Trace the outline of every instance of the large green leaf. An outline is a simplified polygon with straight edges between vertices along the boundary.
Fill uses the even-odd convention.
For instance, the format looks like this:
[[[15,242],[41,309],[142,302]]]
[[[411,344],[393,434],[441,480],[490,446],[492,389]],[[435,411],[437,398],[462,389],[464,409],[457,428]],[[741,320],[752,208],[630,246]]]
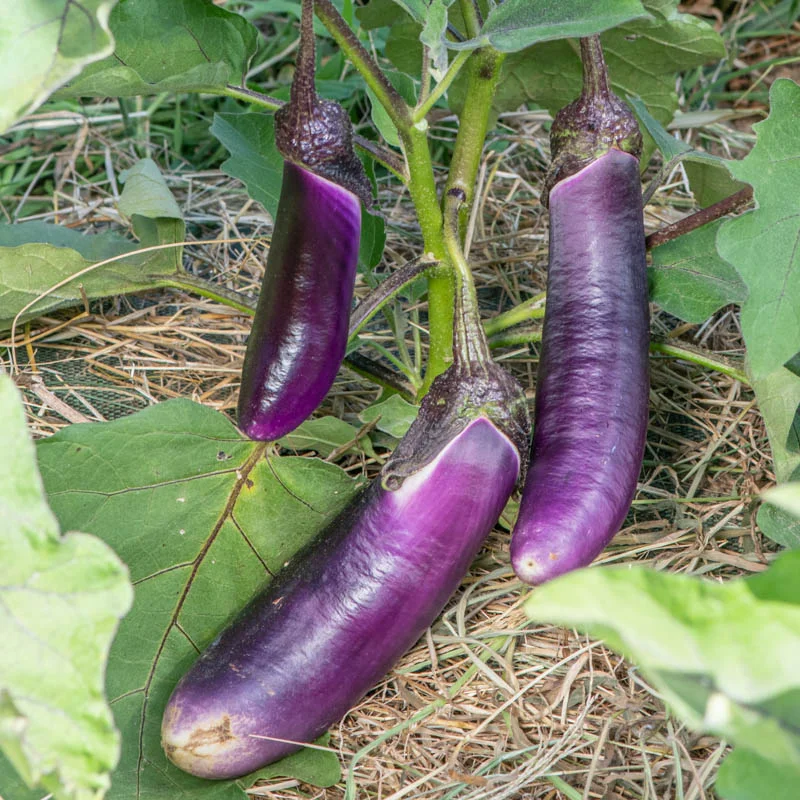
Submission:
[[[755,146],[744,160],[729,166],[735,177],[753,185],[757,209],[723,224],[716,239],[719,253],[737,269],[747,287],[748,297],[741,307],[741,326],[747,350],[749,372],[770,441],[778,480],[785,481],[800,464],[800,454],[788,447],[789,435],[800,400],[800,379],[784,366],[798,350],[800,334],[800,199],[797,189],[800,179],[800,139],[796,133],[800,114],[800,86],[784,78],[775,82],[770,91],[771,111],[768,119],[756,125],[757,139]]]
[[[240,15],[227,11],[209,0],[121,0],[111,13],[109,24],[115,40],[113,54],[89,66],[64,89],[59,92],[59,96],[128,96],[165,92],[222,91],[228,83],[240,84],[249,61],[256,49],[258,35],[256,29]]]
[[[184,774],[168,762],[160,746],[160,718],[171,690],[198,654],[300,546],[306,542],[352,495],[357,485],[338,467],[313,458],[275,456],[266,444],[245,439],[224,415],[186,400],[169,401],[115,422],[71,426],[39,444],[39,462],[51,505],[62,525],[90,530],[108,543],[129,566],[135,589],[134,607],[121,626],[111,653],[105,686],[122,736],[122,757],[113,778],[108,800],[202,800],[246,800],[243,790],[252,780],[220,783],[203,781]],[[338,779],[338,763],[332,754],[314,750],[294,759],[271,766],[266,774],[295,776],[326,785]]]
[[[39,785],[61,800],[98,800],[103,797],[119,755],[119,738],[102,690],[105,664],[118,621],[130,608],[132,592],[126,569],[108,546],[93,536],[72,531],[61,537],[58,522],[48,506],[37,467],[33,443],[29,440],[20,397],[10,378],[0,374],[0,446],[5,456],[0,461],[0,506],[3,518],[0,559],[0,748],[29,786]],[[8,761],[2,760],[7,775],[10,769]],[[5,791],[6,782],[0,779],[0,791]]]
[[[691,15],[677,12],[678,0],[642,0],[642,4],[653,19],[635,20],[606,31],[601,37],[613,90],[622,97],[637,96],[643,100],[652,115],[664,125],[671,120],[678,103],[675,87],[675,73],[724,57],[725,51],[721,38],[710,25]],[[521,52],[509,54],[503,65],[503,73],[494,104],[495,112],[515,110],[521,103],[532,102],[547,109],[553,114],[580,94],[582,82],[582,70],[577,42],[573,40],[559,40],[540,44]],[[453,108],[462,107],[465,85],[459,76],[449,95]]]
[[[697,729],[712,732],[774,765],[795,774],[800,767],[800,674],[796,666],[800,661],[800,552],[785,553],[765,573],[723,584],[635,567],[579,570],[534,590],[524,607],[531,618],[571,626],[599,638],[640,665],[643,673],[683,720]]]
[[[59,308],[80,304],[84,296],[90,299],[129,293],[169,285],[169,277],[182,270],[182,245],[185,229],[181,213],[155,163],[144,158],[120,176],[126,181],[119,203],[120,210],[130,218],[141,247],[172,244],[177,246],[133,255],[98,266],[93,265],[138,250],[135,244],[114,233],[84,236],[59,226],[37,222],[17,225],[0,225],[0,330],[9,328],[21,310],[18,322],[22,322]]]
[[[210,130],[232,155],[221,166],[225,173],[242,181],[246,186],[250,197],[262,204],[273,219],[277,211],[283,172],[283,160],[275,145],[274,122],[272,115],[261,112],[216,113]],[[362,266],[370,268],[380,262],[385,240],[385,230],[383,218],[362,211],[362,224],[359,260]]]
[[[737,748],[724,761],[719,771],[714,788],[723,800],[796,800],[800,783],[800,768],[769,761],[748,750]]]
[[[724,259],[719,256],[716,247],[717,232],[724,221],[718,220],[652,249],[652,265],[648,270],[651,299],[671,314],[689,322],[701,323],[723,306],[733,303],[742,303],[747,296],[747,290],[738,272]]]
[[[633,19],[645,17],[646,13],[640,0],[561,0],[557,4],[546,0],[508,0],[493,6],[477,39],[456,47],[489,45],[503,52],[517,52],[540,42],[572,37],[584,37],[618,26]]]
[[[79,3],[72,0],[0,0],[0,134],[20,117],[35,110],[53,91],[80,72],[84,65],[105,57],[112,51],[113,45],[108,26],[108,16],[117,0],[83,0]]]

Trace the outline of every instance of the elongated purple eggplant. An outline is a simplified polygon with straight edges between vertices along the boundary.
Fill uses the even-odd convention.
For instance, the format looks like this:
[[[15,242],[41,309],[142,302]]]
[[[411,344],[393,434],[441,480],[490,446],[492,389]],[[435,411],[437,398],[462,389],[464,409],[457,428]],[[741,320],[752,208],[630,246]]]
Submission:
[[[201,656],[176,687],[163,717],[162,742],[168,757],[183,770],[208,779],[237,777],[291,753],[303,742],[311,742],[347,712],[388,670],[432,623],[458,585],[503,508],[517,480],[527,449],[528,424],[523,391],[507,373],[492,364],[477,373],[454,366],[431,386],[412,427],[376,479],[286,567]]]
[[[639,171],[640,136],[634,116],[609,89],[598,38],[581,41],[585,84],[581,98],[558,113],[551,132],[553,163],[549,177],[550,251],[546,307],[536,394],[531,461],[511,545],[512,566],[522,580],[536,585],[592,561],[616,534],[630,507],[642,462],[648,416],[648,347],[649,319],[643,217]]]
[[[371,207],[371,186],[352,146],[352,127],[347,113],[336,103],[318,98],[314,86],[313,1],[304,0],[301,27],[301,45],[290,102],[275,113],[276,145],[286,160],[278,209],[262,287],[245,356],[238,406],[239,427],[254,440],[274,440],[291,431],[310,415],[329,391],[345,354],[349,313],[352,302],[361,228],[361,201]]]

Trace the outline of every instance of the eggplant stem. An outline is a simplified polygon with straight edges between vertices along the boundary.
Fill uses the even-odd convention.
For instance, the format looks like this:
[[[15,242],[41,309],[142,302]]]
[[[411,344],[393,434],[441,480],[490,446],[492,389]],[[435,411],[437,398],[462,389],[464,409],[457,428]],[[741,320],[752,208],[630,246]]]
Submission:
[[[343,360],[344,365],[356,373],[367,378],[375,383],[400,395],[405,399],[412,403],[416,402],[416,394],[412,386],[403,380],[394,372],[378,362],[358,352],[353,352]]]
[[[453,337],[454,364],[472,374],[475,369],[483,371],[492,360],[487,339],[481,323],[477,295],[471,272],[462,249],[459,228],[459,211],[465,200],[465,193],[460,189],[456,188],[448,191],[445,196],[444,221],[444,231],[445,245],[451,263],[454,269],[455,289],[455,307]]]
[[[693,363],[704,368],[720,373],[739,381],[744,385],[749,386],[750,380],[746,374],[732,365],[728,360],[702,349],[686,345],[680,346],[657,340],[651,340],[649,347],[651,354],[656,354]],[[540,342],[542,338],[542,331],[540,327],[535,329],[522,329],[502,336],[502,332],[491,337],[489,343],[490,348],[511,347]]]
[[[607,69],[599,36],[598,34],[580,39],[580,47],[583,66],[583,82],[582,95],[586,100],[597,101],[608,101],[612,94],[609,86]]]
[[[753,198],[753,186],[747,186],[735,193],[719,201],[653,233],[646,237],[646,245],[648,250],[675,239],[682,235],[736,211],[749,204]]]
[[[364,326],[388,301],[394,297],[406,286],[427,270],[438,265],[439,262],[419,258],[405,264],[393,272],[366,296],[351,313],[348,338],[352,339]]]
[[[412,117],[414,124],[421,122],[431,110],[439,99],[445,94],[460,71],[471,55],[471,51],[463,50],[458,52],[448,67],[447,71],[443,77],[426,97],[420,97],[419,103],[414,110]]]

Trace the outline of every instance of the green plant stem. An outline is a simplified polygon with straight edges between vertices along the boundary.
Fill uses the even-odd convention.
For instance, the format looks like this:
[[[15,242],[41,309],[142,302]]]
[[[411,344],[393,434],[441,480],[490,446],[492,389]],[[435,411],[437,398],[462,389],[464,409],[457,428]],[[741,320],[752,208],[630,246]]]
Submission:
[[[463,66],[469,59],[471,52],[467,50],[463,50],[458,52],[448,67],[447,71],[442,79],[426,97],[421,99],[420,103],[414,110],[412,116],[413,123],[416,124],[423,120],[440,98],[444,95]]]
[[[244,87],[227,84],[223,93],[227,96],[247,102],[256,104],[268,110],[276,110],[282,106],[284,102],[278,99]]]
[[[684,346],[679,346],[658,341],[651,341],[649,346],[650,352],[689,362],[720,373],[739,381],[746,386],[751,385],[748,376],[742,371],[733,366],[726,360],[701,349]],[[518,331],[504,335],[493,335],[489,341],[490,348],[511,347],[532,343],[541,342],[542,332],[539,328]]]
[[[650,341],[650,352],[660,354],[694,363],[733,378],[748,386],[750,382],[748,376],[742,371],[733,366],[725,360],[700,349],[669,344],[661,341]]]
[[[476,38],[480,32],[481,26],[481,21],[478,15],[475,0],[460,0],[460,9],[465,22],[466,27],[469,38]]]
[[[196,294],[213,300],[250,316],[254,315],[256,307],[256,301],[239,292],[225,288],[197,276],[184,272],[164,278],[159,277],[154,279],[154,283]]]
[[[460,189],[451,189],[445,197],[444,222],[444,231],[445,243],[450,261],[454,269],[455,289],[455,324],[453,333],[454,345],[454,360],[458,361],[462,368],[471,372],[473,367],[487,364],[492,361],[488,343],[481,324],[476,291],[470,268],[463,253],[459,231],[459,210],[464,201],[464,192]]]
[[[485,322],[484,329],[488,336],[492,336],[516,325],[544,317],[545,312],[544,305],[546,294],[542,292],[521,303],[508,311],[500,314]]]
[[[425,271],[435,265],[421,259],[416,259],[394,271],[366,296],[351,313],[348,335],[348,339],[352,340],[386,303],[393,298],[406,286],[414,281]]]
[[[466,99],[459,121],[459,129],[451,162],[445,192],[460,188],[465,194],[465,202],[460,212],[460,230],[462,239],[466,230],[468,210],[474,199],[475,185],[488,129],[493,100],[505,55],[485,46],[472,52],[467,63],[468,74]]]
[[[427,258],[439,262],[439,266],[431,270],[428,275],[428,324],[430,341],[427,366],[421,392],[425,393],[435,377],[446,369],[452,361],[452,343],[454,291],[451,266],[447,258],[442,228],[442,213],[437,194],[429,147],[425,131],[416,125],[400,131],[410,176],[409,190],[422,232]]]
[[[362,76],[369,87],[386,111],[392,121],[398,129],[405,129],[411,126],[411,110],[405,101],[388,80],[370,54],[363,46],[347,23],[330,0],[315,0],[315,10],[317,16],[332,36],[342,51]]]

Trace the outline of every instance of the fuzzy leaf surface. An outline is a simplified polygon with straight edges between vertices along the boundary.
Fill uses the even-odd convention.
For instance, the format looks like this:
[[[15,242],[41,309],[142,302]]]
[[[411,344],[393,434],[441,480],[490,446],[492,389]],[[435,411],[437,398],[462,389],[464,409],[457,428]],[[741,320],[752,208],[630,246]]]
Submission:
[[[108,19],[116,0],[84,0],[80,3],[69,0],[40,0],[24,2],[17,0],[0,0],[0,134],[22,116],[33,111],[45,101],[53,91],[78,74],[86,64],[102,59],[112,52],[113,42],[109,29]]]
[[[502,52],[517,52],[540,42],[573,37],[583,37],[599,33],[637,18],[646,17],[647,13],[639,0],[561,0],[557,4],[544,0],[507,0],[503,3],[494,5],[489,14],[478,38],[462,45],[455,45],[456,49],[489,45]]]
[[[798,350],[800,342],[800,196],[796,190],[800,180],[800,141],[797,136],[797,121],[800,116],[800,86],[787,79],[775,81],[770,91],[771,111],[768,118],[754,126],[757,133],[756,145],[743,161],[731,163],[730,168],[736,178],[752,185],[757,206],[755,210],[728,221],[719,230],[717,245],[720,255],[736,268],[747,287],[748,296],[741,309],[741,326],[747,350],[748,368],[770,441],[778,480],[785,481],[800,464],[800,452],[792,451],[788,444],[796,410],[800,404],[800,379],[785,366]]]
[[[800,676],[795,666],[800,655],[800,552],[786,552],[763,573],[723,584],[635,567],[579,570],[536,589],[526,603],[525,610],[531,618],[576,628],[600,639],[638,664],[647,678],[684,721],[696,729],[714,733],[780,768],[795,772],[800,766]]]
[[[11,777],[11,764],[29,786],[39,785],[58,800],[101,800],[109,784],[109,774],[119,759],[119,739],[103,690],[106,659],[120,618],[129,610],[133,594],[125,566],[105,543],[70,526],[62,537],[56,518],[48,506],[37,466],[34,446],[29,437],[20,396],[10,378],[0,374],[0,446],[6,455],[0,462],[0,506],[4,520],[0,540],[0,639],[4,643],[0,662],[0,749],[5,757],[0,763],[0,789],[20,779]]]
[[[204,0],[122,0],[110,14],[109,25],[115,41],[113,54],[89,66],[58,95],[63,97],[96,96],[130,96],[169,92],[222,91],[228,83],[239,85],[248,63],[256,49],[258,35],[255,27],[241,16]]]
[[[160,746],[161,715],[172,689],[198,655],[247,602],[313,534],[339,510],[355,491],[356,485],[340,468],[313,458],[279,457],[267,452],[267,445],[244,439],[225,415],[186,400],[173,400],[113,422],[69,426],[38,445],[39,461],[51,506],[63,526],[89,530],[106,542],[128,566],[135,589],[134,607],[121,625],[110,655],[105,686],[122,739],[122,755],[108,794],[109,800],[245,800],[244,790],[254,778],[231,782],[208,782],[185,774],[168,762]],[[316,750],[300,753],[258,774],[294,776],[313,783],[328,784],[338,780],[338,762],[332,754]]]

